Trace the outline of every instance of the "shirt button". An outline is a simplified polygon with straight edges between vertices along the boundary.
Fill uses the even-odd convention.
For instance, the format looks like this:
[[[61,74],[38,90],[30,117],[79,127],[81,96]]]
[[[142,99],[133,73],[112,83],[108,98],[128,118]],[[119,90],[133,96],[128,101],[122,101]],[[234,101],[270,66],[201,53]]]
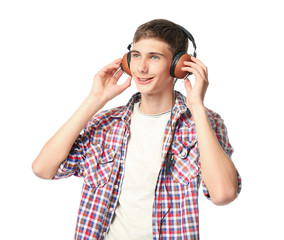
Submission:
[[[118,185],[115,185],[114,188],[117,189],[118,189]]]
[[[120,163],[123,164],[125,162],[122,160],[120,160]]]
[[[186,157],[187,152],[184,150],[183,150],[181,154],[181,155],[183,158]]]
[[[114,208],[111,208],[109,209],[111,213],[112,212],[114,211]]]

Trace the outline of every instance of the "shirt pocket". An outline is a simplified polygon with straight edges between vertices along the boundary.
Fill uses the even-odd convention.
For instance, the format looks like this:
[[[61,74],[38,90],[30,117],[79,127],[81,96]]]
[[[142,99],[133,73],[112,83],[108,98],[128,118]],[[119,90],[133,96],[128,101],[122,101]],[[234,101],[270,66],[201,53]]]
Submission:
[[[86,156],[85,163],[84,180],[87,185],[91,187],[97,188],[98,187],[103,186],[109,181],[113,168],[115,156],[115,154],[114,150],[105,148],[101,145],[93,145],[91,144]]]
[[[199,166],[198,162],[199,158],[199,153],[197,145],[197,141],[195,139],[195,141],[187,143],[177,142],[173,142],[172,148],[173,156],[173,160],[172,170],[171,174],[174,180],[184,185],[188,185],[191,179],[196,177],[199,173]]]

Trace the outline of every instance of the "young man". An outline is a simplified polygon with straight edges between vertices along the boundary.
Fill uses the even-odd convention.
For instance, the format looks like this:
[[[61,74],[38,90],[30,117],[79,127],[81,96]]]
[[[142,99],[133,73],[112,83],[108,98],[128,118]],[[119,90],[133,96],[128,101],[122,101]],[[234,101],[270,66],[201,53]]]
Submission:
[[[116,85],[123,72],[120,68],[121,59],[116,60],[105,67],[95,75],[91,92],[76,112],[66,123],[46,144],[33,164],[33,170],[37,176],[47,179],[57,179],[73,175],[83,177],[84,181],[82,195],[76,228],[75,239],[106,239],[110,240],[163,239],[199,239],[198,208],[198,188],[202,182],[204,194],[215,204],[220,205],[227,204],[234,200],[240,190],[240,180],[235,167],[230,158],[233,150],[229,142],[225,125],[219,115],[205,108],[203,102],[208,83],[208,74],[206,66],[199,60],[194,57],[183,63],[182,71],[194,74],[195,82],[193,87],[188,79],[185,80],[186,97],[179,93],[173,91],[174,79],[170,73],[173,58],[179,51],[187,52],[188,40],[181,27],[169,21],[160,19],[151,21],[140,26],[135,33],[129,62],[131,74],[139,92],[132,97],[127,105],[96,114],[105,104],[130,86],[131,76],[121,85]]]

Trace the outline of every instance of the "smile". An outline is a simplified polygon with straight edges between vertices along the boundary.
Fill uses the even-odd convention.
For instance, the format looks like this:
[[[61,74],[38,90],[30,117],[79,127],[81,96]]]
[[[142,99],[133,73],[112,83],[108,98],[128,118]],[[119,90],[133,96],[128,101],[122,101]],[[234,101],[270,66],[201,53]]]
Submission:
[[[137,82],[141,84],[145,84],[151,82],[154,78],[153,77],[149,78],[141,78],[137,77]]]

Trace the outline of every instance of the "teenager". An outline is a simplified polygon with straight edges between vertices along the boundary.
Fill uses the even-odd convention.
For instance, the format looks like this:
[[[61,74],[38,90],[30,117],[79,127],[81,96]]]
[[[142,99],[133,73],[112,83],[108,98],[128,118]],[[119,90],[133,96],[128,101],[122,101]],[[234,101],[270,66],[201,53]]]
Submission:
[[[84,182],[75,235],[75,239],[142,240],[149,239],[199,239],[198,204],[198,188],[202,183],[204,195],[217,205],[227,205],[236,198],[240,190],[240,178],[231,159],[233,149],[230,144],[224,122],[218,114],[206,108],[203,103],[208,84],[208,68],[198,59],[192,56],[182,63],[181,71],[195,75],[195,83],[193,87],[188,79],[184,80],[187,96],[173,90],[175,78],[171,75],[170,71],[174,56],[180,52],[186,52],[188,47],[188,35],[182,27],[168,20],[158,19],[142,24],[135,33],[132,48],[128,56],[129,71],[131,76],[121,85],[116,84],[124,71],[120,68],[123,59],[118,59],[106,66],[95,75],[92,88],[86,99],[74,114],[55,134],[45,145],[33,164],[33,171],[37,176],[47,179],[58,179],[74,175],[84,178]],[[130,86],[132,78],[135,83],[138,91],[125,106],[99,112],[105,104]]]

